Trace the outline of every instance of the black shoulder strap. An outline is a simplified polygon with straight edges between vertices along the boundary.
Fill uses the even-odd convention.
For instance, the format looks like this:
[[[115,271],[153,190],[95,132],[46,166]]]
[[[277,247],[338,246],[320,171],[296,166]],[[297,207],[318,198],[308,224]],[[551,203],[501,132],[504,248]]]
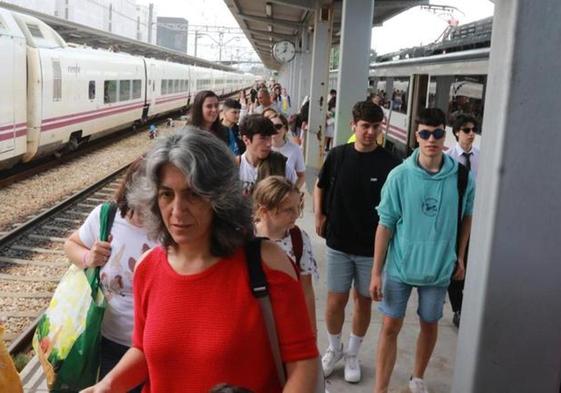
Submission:
[[[458,196],[458,211],[457,230],[456,247],[456,251],[459,252],[459,243],[460,233],[462,218],[462,209],[464,196],[467,188],[469,172],[465,166],[458,162],[457,184]]]
[[[256,298],[260,298],[268,296],[268,289],[266,280],[261,261],[261,244],[263,238],[258,237],[247,242],[245,249],[246,249],[246,261],[248,269],[251,291]]]
[[[327,192],[327,199],[323,205],[323,210],[325,215],[331,210],[338,178],[338,174],[339,170],[343,164],[345,156],[346,149],[348,148],[348,144],[332,149],[334,156],[333,161],[333,165],[331,170],[331,174],[329,183],[328,188],[325,192]]]
[[[261,243],[264,238],[256,238],[247,242],[245,249],[246,251],[246,261],[248,269],[251,291],[258,301],[263,315],[269,341],[270,347],[273,357],[278,378],[282,387],[286,384],[286,371],[282,359],[278,335],[276,329],[273,310],[268,291],[268,287],[265,275],[262,267],[261,256]]]
[[[301,229],[296,225],[288,231],[289,232],[291,239],[293,251],[296,259],[296,265],[301,272],[301,259],[303,255],[303,239]]]

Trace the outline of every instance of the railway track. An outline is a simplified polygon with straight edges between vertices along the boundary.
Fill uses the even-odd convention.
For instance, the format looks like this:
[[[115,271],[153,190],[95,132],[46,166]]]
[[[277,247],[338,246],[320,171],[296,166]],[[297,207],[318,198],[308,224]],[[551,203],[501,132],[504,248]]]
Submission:
[[[13,356],[29,350],[33,333],[40,315],[48,305],[53,292],[69,264],[64,254],[63,245],[66,238],[79,227],[92,209],[100,203],[112,198],[120,176],[130,164],[127,164],[94,184],[82,190],[53,207],[37,215],[0,238],[0,319],[5,319],[6,333],[5,338],[9,346],[9,351]]]

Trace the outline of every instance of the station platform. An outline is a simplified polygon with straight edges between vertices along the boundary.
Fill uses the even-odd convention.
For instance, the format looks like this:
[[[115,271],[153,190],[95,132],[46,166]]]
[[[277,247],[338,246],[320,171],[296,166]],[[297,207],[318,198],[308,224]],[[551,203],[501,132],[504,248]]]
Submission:
[[[317,170],[307,169],[306,178],[304,216],[298,221],[298,225],[310,235],[313,249],[320,271],[320,279],[314,282],[316,298],[316,309],[318,333],[318,347],[322,355],[328,345],[324,314],[327,300],[325,257],[325,241],[315,234],[314,216],[312,209],[312,196],[313,186],[317,177]],[[456,349],[457,330],[451,322],[452,316],[450,305],[446,304],[444,310],[444,315],[440,325],[438,341],[426,374],[425,380],[431,393],[449,393],[451,388]],[[330,393],[361,393],[372,392],[374,384],[375,368],[375,355],[377,340],[382,320],[381,315],[377,310],[377,304],[374,303],[371,324],[360,351],[360,357],[362,368],[362,381],[357,384],[350,384],[344,381],[344,362],[342,361],[325,383]],[[398,341],[398,348],[397,359],[390,387],[390,393],[409,393],[407,385],[414,362],[416,340],[419,329],[416,313],[417,298],[414,290],[409,303],[404,325]],[[40,367],[35,357],[21,374],[25,393],[48,392]],[[343,343],[347,344],[351,326],[351,316],[352,304],[350,300],[346,312],[343,333]]]

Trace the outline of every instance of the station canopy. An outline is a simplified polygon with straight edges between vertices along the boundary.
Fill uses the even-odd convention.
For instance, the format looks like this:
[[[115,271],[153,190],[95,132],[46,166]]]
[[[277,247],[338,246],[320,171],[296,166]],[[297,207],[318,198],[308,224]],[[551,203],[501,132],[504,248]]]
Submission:
[[[270,69],[280,69],[280,64],[276,62],[272,56],[272,47],[277,41],[284,40],[295,41],[301,33],[301,29],[313,26],[314,10],[317,4],[325,6],[333,3],[333,44],[339,43],[342,16],[341,12],[342,0],[224,0],[243,31],[266,67]],[[375,0],[375,7],[373,21],[373,25],[377,26],[394,16],[412,7],[429,4],[429,0]]]

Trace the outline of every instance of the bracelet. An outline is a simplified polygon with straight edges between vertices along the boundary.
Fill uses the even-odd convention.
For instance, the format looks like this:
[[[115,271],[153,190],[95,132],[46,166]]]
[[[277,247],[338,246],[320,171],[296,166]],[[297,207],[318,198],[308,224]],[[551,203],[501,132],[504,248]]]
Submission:
[[[84,268],[85,270],[88,266],[87,265],[87,259],[89,255],[90,251],[91,250],[86,250],[82,255],[82,259],[81,261],[83,270]]]

